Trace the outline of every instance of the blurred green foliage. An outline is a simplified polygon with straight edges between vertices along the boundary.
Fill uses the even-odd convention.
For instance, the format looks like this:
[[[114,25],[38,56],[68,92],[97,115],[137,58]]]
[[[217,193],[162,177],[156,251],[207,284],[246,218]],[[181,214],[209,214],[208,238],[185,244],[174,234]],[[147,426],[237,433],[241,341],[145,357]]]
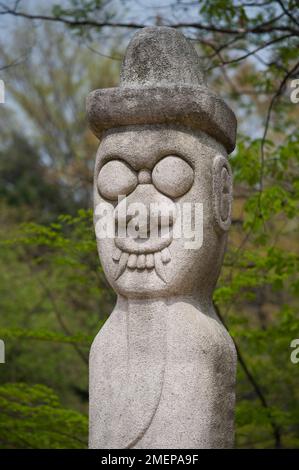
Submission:
[[[66,409],[62,407],[56,394],[49,388],[43,385],[36,385],[32,386],[19,383],[11,383],[0,386],[0,422],[1,448],[33,448],[38,449],[47,448],[51,449],[60,448],[66,448],[73,449],[86,447],[87,417],[75,411]]]

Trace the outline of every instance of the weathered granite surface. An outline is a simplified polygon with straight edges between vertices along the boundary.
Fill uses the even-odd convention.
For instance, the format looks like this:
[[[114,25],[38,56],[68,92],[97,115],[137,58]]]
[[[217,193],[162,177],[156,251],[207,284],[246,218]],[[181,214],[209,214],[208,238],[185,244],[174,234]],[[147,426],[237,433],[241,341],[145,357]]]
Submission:
[[[233,446],[236,356],[233,342],[213,310],[212,295],[220,271],[230,224],[232,195],[232,177],[227,155],[234,148],[236,127],[234,114],[221,99],[210,92],[205,84],[196,52],[182,34],[168,27],[146,28],[135,34],[127,50],[122,69],[120,87],[92,92],[87,101],[88,118],[92,129],[101,140],[95,165],[94,194],[95,209],[105,202],[113,203],[114,211],[110,217],[129,225],[133,216],[122,210],[124,203],[129,208],[142,201],[148,216],[144,223],[146,231],[154,212],[153,203],[162,204],[170,218],[159,220],[159,233],[145,238],[137,236],[98,239],[98,251],[107,279],[118,295],[117,305],[93,342],[90,357],[90,448],[220,448]],[[203,206],[203,238],[201,246],[186,248],[186,237],[174,237],[175,229],[180,219],[177,212],[187,204],[194,206],[199,203]],[[118,202],[117,195],[126,195],[126,199]]]
[[[129,45],[122,66],[120,86],[115,88],[96,90],[89,95],[87,101],[87,113],[91,129],[100,138],[104,130],[114,127],[138,124],[183,123],[188,126],[195,127],[209,134],[222,143],[228,152],[233,151],[235,144],[236,122],[234,114],[221,98],[211,92],[207,87],[204,81],[198,56],[192,45],[175,29],[164,27],[145,28],[136,34]]]

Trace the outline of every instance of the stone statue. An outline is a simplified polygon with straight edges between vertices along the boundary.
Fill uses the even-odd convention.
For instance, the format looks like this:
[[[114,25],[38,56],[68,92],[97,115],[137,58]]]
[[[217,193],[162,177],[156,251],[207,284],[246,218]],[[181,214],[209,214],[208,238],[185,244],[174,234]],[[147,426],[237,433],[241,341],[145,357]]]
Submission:
[[[236,119],[229,107],[206,87],[196,50],[178,30],[166,27],[148,27],[136,33],[128,46],[122,67],[119,87],[93,91],[87,99],[87,114],[91,128],[101,141],[97,155],[94,181],[95,223],[99,220],[97,207],[107,204],[113,208],[106,217],[115,227],[131,225],[130,235],[120,236],[117,230],[114,237],[97,237],[99,254],[106,277],[118,296],[115,308],[93,342],[90,355],[90,448],[225,448],[233,446],[236,354],[232,340],[215,313],[212,301],[212,295],[221,267],[231,220],[232,176],[227,156],[235,146]],[[188,218],[177,217],[179,212],[196,204],[202,206],[201,225],[202,237],[193,245],[185,234]],[[145,208],[146,216],[140,219],[138,232],[133,208],[141,204]],[[164,209],[156,220],[156,230],[153,236],[149,228],[159,203]],[[178,222],[183,236],[173,236]],[[132,232],[132,222],[136,230]]]

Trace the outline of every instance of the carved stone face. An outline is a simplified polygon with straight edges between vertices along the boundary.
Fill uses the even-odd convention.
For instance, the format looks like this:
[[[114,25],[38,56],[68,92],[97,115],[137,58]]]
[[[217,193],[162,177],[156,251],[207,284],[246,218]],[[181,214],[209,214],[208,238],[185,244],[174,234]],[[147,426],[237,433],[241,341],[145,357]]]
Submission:
[[[116,227],[120,223],[131,229],[136,223],[135,215],[140,212],[140,203],[142,203],[146,216],[138,219],[138,231],[125,237],[119,236],[97,240],[99,253],[106,276],[116,292],[131,298],[162,297],[171,295],[182,296],[188,295],[209,298],[219,273],[225,246],[226,232],[230,224],[231,200],[231,174],[224,147],[202,132],[166,125],[147,125],[126,127],[111,130],[104,136],[98,151],[95,170],[94,191],[95,208],[100,204],[106,202],[113,204],[114,210],[109,217],[116,219]],[[202,224],[203,230],[203,238],[201,246],[186,243],[191,234],[186,232],[186,215],[191,212],[192,226],[194,230],[195,205],[202,204],[203,214]],[[156,217],[155,208],[163,208],[161,217]],[[177,235],[178,224],[182,224],[179,239]],[[127,196],[120,202],[117,196]]]

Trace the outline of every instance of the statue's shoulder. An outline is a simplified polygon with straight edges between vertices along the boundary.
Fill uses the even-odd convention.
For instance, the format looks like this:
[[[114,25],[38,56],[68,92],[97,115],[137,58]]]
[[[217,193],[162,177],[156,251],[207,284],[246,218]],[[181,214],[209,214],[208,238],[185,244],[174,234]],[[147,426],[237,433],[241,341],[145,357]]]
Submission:
[[[102,353],[107,355],[107,351],[111,351],[113,348],[113,344],[115,347],[120,346],[123,341],[125,334],[125,328],[126,328],[124,312],[120,311],[120,309],[116,306],[100,330],[97,334],[92,343],[90,351],[90,359],[92,360],[96,354],[97,357]]]

